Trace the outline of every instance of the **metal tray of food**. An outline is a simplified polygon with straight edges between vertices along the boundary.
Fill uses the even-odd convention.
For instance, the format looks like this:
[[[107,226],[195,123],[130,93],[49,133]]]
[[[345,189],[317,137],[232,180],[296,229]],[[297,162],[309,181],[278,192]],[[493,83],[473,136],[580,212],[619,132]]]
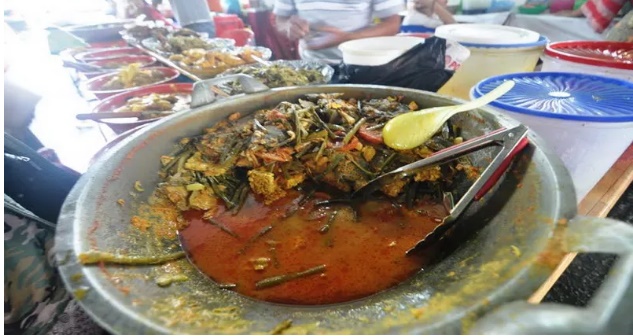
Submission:
[[[173,62],[167,57],[162,54],[146,48],[142,45],[134,40],[126,40],[128,44],[141,50],[147,54],[154,57],[158,62],[162,63],[167,66],[178,70],[181,74],[194,81],[198,81],[202,79],[201,78],[185,69]]]
[[[230,69],[251,64],[257,64],[257,57],[262,60],[269,60],[272,55],[272,51],[264,47],[249,47],[228,48],[213,50],[192,49],[185,51],[181,54],[170,55],[169,60],[173,62],[185,70],[194,74],[200,78],[207,79],[212,78]]]
[[[331,81],[334,74],[334,69],[325,62],[317,61],[291,60],[279,60],[269,62],[270,66],[259,63],[245,65],[228,69],[216,77],[224,77],[235,74],[243,74],[251,76],[260,81],[267,86],[272,88],[281,87],[327,84]],[[218,87],[228,94],[233,95],[243,92],[238,81],[220,84]]]
[[[217,38],[206,38],[205,34],[201,34],[185,29],[181,29],[174,31],[166,27],[149,27],[145,28],[146,32],[136,32],[142,34],[134,34],[132,30],[135,28],[140,29],[144,27],[139,26],[135,26],[119,32],[123,39],[129,44],[156,58],[160,62],[179,71],[185,76],[194,81],[211,78],[237,65],[234,64],[227,64],[223,62],[221,53],[233,56],[241,57],[244,53],[248,49],[257,51],[260,58],[266,60],[270,59],[272,55],[271,49],[260,47],[234,47],[235,42],[233,39]],[[212,53],[218,53],[217,57],[212,57],[212,61],[209,67],[202,68],[198,66],[191,66],[178,60],[176,55],[181,55],[181,59],[186,57],[180,51],[183,49],[196,48],[199,39],[207,43],[202,49]],[[173,46],[173,51],[164,50],[161,38],[166,40],[173,37],[186,39],[191,38],[196,39],[191,46],[184,47],[182,43]],[[255,60],[249,60],[247,63],[255,62]],[[217,66],[214,62],[218,62]]]
[[[162,53],[166,55],[178,54],[185,50],[198,48],[208,50],[232,48],[235,46],[235,40],[226,38],[215,38],[207,39],[196,36],[167,36],[166,39],[174,39],[179,38],[178,43],[169,43],[169,47],[173,50],[165,49],[164,43],[155,37],[146,38],[140,42],[146,48],[154,51],[158,53]]]

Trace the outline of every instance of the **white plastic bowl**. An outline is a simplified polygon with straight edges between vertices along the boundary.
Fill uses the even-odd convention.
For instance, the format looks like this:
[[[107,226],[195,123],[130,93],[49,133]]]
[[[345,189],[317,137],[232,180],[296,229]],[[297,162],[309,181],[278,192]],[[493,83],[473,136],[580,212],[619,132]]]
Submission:
[[[599,75],[626,80],[633,82],[633,43],[601,41],[567,41],[552,43],[548,45],[542,58],[543,62],[542,71],[553,72],[561,71]]]
[[[564,73],[564,76],[578,76],[581,80],[564,81],[559,79],[531,82],[546,88],[555,86],[549,94],[550,97],[558,97],[562,100],[568,99],[569,106],[575,106],[574,96],[565,97],[569,92],[565,89],[574,86],[589,93],[595,92],[596,104],[592,104],[590,112],[595,118],[559,114],[547,108],[555,109],[558,104],[556,99],[541,99],[543,94],[512,93],[518,86],[521,91],[522,78],[563,73],[533,73],[531,74],[514,74],[492,78],[481,82],[471,90],[471,97],[474,99],[486,92],[480,89],[488,85],[497,85],[497,80],[513,79],[517,84],[509,94],[515,94],[508,97],[504,96],[490,105],[494,109],[507,115],[521,122],[540,135],[560,157],[570,172],[575,188],[578,201],[582,200],[617,160],[633,141],[633,113],[633,83],[600,76]],[[622,85],[623,91],[600,92],[610,80],[615,85]],[[611,98],[607,98],[603,109],[599,111],[599,98],[605,94],[609,94]],[[613,105],[619,112],[615,113],[608,105],[614,96],[623,98]],[[537,101],[538,111],[521,106],[530,105],[533,101]],[[578,103],[578,109],[583,109],[582,103]],[[620,118],[611,118],[619,113]],[[627,112],[621,113],[627,110],[627,106],[632,107]],[[626,100],[631,101],[629,106]]]
[[[385,64],[400,56],[413,47],[424,42],[424,38],[409,36],[387,36],[379,37],[367,38],[349,41],[342,43],[339,47],[343,55],[343,62],[346,64],[355,65],[376,66]]]

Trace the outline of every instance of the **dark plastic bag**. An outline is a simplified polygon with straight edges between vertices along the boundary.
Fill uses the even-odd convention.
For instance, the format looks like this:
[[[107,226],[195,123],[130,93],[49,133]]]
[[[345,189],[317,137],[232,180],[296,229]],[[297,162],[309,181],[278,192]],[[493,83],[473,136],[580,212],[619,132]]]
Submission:
[[[437,92],[452,76],[454,72],[445,68],[446,40],[435,37],[427,38],[424,43],[412,48],[399,57],[384,65],[374,66],[347,65],[342,62],[338,67],[338,73],[331,82],[342,84],[368,84],[394,86]]]
[[[51,162],[31,148],[5,132],[4,143],[4,160],[5,178],[4,193],[22,206],[41,218],[53,223],[57,221],[64,200],[81,175],[67,167]]]

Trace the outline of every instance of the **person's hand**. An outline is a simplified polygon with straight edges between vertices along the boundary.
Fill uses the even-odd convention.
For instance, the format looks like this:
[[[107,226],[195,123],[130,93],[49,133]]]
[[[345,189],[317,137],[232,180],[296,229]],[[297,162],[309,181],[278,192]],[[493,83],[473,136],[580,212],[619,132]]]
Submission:
[[[426,9],[431,9],[434,7],[435,1],[436,0],[414,0],[414,7],[419,10]]]
[[[290,40],[295,41],[302,38],[306,36],[310,31],[309,23],[305,20],[297,16],[292,16],[285,22],[282,30],[285,34]]]
[[[563,10],[552,14],[555,16],[570,17],[579,17],[583,16],[583,13],[579,10]]]
[[[327,26],[321,26],[317,27],[314,27],[313,30],[319,32],[326,33],[321,36],[312,38],[310,39],[306,39],[306,48],[310,50],[318,50],[337,46],[338,45],[351,39],[352,39],[350,33],[345,32],[335,27]]]

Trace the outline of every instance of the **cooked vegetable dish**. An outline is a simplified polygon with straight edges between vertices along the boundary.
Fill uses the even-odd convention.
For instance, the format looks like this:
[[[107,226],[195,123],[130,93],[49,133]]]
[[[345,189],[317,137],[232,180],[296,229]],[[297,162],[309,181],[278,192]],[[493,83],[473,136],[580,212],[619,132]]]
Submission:
[[[210,51],[199,49],[190,49],[185,51],[180,54],[173,55],[168,58],[179,65],[203,77],[208,77],[213,76],[230,68],[256,62],[251,56],[263,57],[262,53],[257,50],[249,48],[243,48],[236,51]]]
[[[179,232],[183,245],[194,263],[221,286],[255,298],[275,302],[301,304],[322,304],[348,301],[372,294],[395,285],[417,272],[428,260],[428,255],[405,256],[405,252],[435,227],[447,214],[446,205],[441,202],[448,193],[458,199],[462,189],[478,176],[478,170],[465,158],[440,166],[430,167],[406,178],[394,177],[383,185],[378,194],[361,201],[350,201],[349,194],[380,174],[428,156],[461,141],[460,130],[448,124],[428,142],[412,150],[396,151],[383,145],[380,130],[384,123],[397,114],[418,109],[415,102],[403,103],[399,97],[380,99],[345,99],[338,95],[310,95],[296,102],[283,102],[272,108],[262,110],[243,118],[237,113],[205,130],[203,134],[181,139],[175,152],[162,156],[161,182],[154,192],[151,204],[159,208],[177,207],[189,224]],[[146,229],[152,224],[143,222],[134,225]]]
[[[270,66],[254,65],[244,66],[229,70],[224,73],[229,74],[246,74],[254,77],[267,86],[272,88],[292,86],[300,86],[319,83],[325,83],[325,78],[321,71],[317,69],[299,68],[289,65],[273,64]],[[241,85],[237,82],[233,82],[228,89],[231,95],[242,92]]]
[[[142,119],[149,119],[157,117],[159,112],[178,112],[188,109],[191,101],[191,98],[189,94],[174,93],[153,93],[151,94],[139,97],[134,97],[128,100],[125,105],[114,110],[114,112],[158,112],[155,114],[150,113],[142,114]],[[166,113],[160,113],[162,117]]]
[[[114,76],[99,89],[105,90],[117,90],[131,88],[156,83],[165,79],[165,75],[160,71],[153,69],[144,69],[139,66],[141,65],[134,63],[136,64],[131,64],[121,69],[118,74]]]
[[[175,54],[182,53],[190,49],[202,49],[206,50],[229,47],[225,39],[210,39],[208,40],[201,37],[194,31],[195,35],[186,33],[187,31],[180,30],[175,33],[167,36],[156,36],[160,43],[160,49],[164,52]]]
[[[169,34],[169,30],[164,27],[153,27],[146,25],[137,25],[130,28],[125,31],[126,34],[132,37],[137,40],[142,40],[151,37],[164,36]]]

